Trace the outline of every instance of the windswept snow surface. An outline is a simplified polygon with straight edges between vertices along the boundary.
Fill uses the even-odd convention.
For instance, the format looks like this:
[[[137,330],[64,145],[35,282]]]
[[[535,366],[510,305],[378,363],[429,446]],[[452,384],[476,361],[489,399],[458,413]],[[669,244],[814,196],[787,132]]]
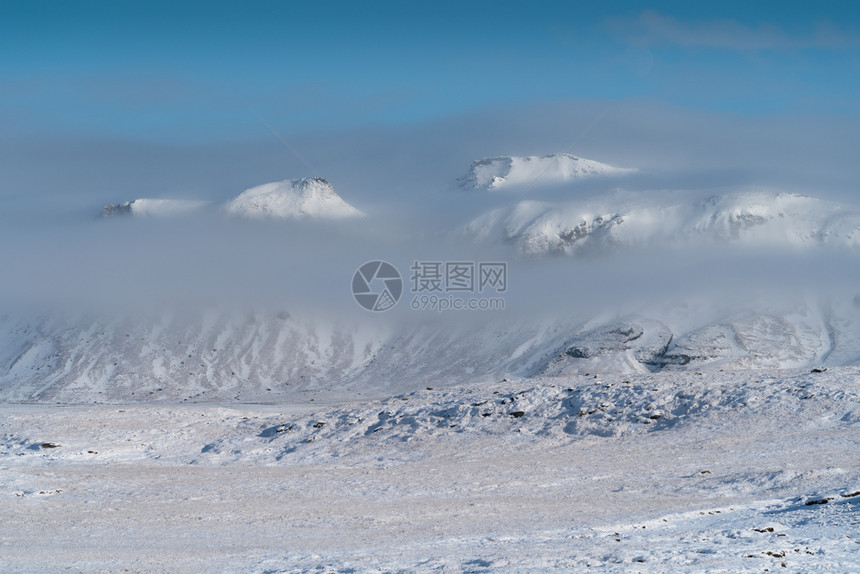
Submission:
[[[223,206],[228,214],[250,218],[266,218],[281,219],[298,218],[339,219],[361,216],[361,212],[342,199],[334,190],[330,183],[322,178],[302,178],[264,184],[245,191]]]
[[[3,406],[0,421],[0,547],[4,572],[54,572],[59,565],[82,572],[365,572],[398,571],[455,572],[595,570],[613,572],[855,572],[860,570],[860,370],[852,367],[826,370],[691,372],[613,376],[575,375],[425,389],[367,402],[327,401],[317,393],[284,405]]]
[[[596,161],[578,157],[565,153],[557,153],[540,156],[510,156],[486,158],[473,162],[468,175],[460,179],[460,186],[467,189],[479,189],[492,191],[513,189],[519,191],[524,191],[534,184],[551,184],[593,177],[622,175],[634,172],[635,170],[616,167]]]

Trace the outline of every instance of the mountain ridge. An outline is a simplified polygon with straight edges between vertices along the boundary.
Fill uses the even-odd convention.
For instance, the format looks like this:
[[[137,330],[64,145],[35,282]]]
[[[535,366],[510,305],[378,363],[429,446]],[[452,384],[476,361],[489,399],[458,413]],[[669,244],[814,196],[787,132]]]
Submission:
[[[701,201],[692,195],[655,192],[605,194],[597,198],[560,202],[525,200],[490,210],[470,220],[462,229],[463,234],[479,243],[503,243],[512,245],[523,255],[579,255],[658,247],[674,249],[700,245],[734,243],[797,248],[810,245],[825,245],[851,248],[860,246],[860,210],[841,204],[795,193],[754,190],[715,195]]]

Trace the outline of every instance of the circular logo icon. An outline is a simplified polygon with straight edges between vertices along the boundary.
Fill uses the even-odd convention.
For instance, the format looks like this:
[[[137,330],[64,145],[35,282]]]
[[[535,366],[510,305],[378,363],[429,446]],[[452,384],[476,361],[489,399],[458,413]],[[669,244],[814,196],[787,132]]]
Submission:
[[[401,296],[403,287],[402,279],[396,268],[389,263],[382,261],[372,261],[364,264],[355,272],[352,282],[352,292],[356,301],[364,308],[370,311],[386,311],[395,305]]]

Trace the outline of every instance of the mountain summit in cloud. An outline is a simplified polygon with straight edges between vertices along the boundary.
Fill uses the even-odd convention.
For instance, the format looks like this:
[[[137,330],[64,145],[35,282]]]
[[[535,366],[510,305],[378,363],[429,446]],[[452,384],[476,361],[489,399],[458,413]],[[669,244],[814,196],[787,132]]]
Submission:
[[[508,156],[485,158],[473,162],[469,174],[459,180],[460,187],[467,189],[479,189],[493,191],[504,189],[519,189],[524,190],[535,184],[551,184],[599,176],[610,176],[627,174],[636,170],[616,167],[596,161],[582,158],[565,153],[556,153],[542,156]]]
[[[113,204],[107,204],[102,210],[102,216],[107,217],[119,215],[150,216],[160,217],[186,214],[203,208],[209,202],[196,200],[160,199],[141,198],[136,200]]]
[[[326,179],[319,177],[288,180],[265,184],[246,190],[223,206],[228,214],[251,218],[261,218],[284,219],[296,218],[337,219],[360,216],[361,212],[342,199]]]
[[[338,219],[358,216],[362,213],[341,198],[328,181],[320,177],[311,178],[291,179],[265,184],[248,189],[223,205],[223,210],[229,214],[254,219]],[[209,202],[194,200],[160,199],[144,199],[108,204],[102,210],[102,217],[125,215],[158,217],[187,214],[205,207]]]

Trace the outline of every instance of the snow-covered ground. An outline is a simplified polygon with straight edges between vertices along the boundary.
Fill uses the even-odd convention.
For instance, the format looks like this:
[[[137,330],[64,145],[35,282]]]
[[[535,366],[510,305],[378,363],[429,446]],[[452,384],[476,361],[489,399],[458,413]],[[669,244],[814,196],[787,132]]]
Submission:
[[[572,375],[431,388],[361,403],[347,395],[301,394],[279,404],[77,406],[8,404],[0,408],[0,552],[4,572],[53,572],[61,565],[80,572],[296,572],[481,571],[744,572],[860,572],[860,370],[854,366],[824,370],[692,372],[627,375]]]

